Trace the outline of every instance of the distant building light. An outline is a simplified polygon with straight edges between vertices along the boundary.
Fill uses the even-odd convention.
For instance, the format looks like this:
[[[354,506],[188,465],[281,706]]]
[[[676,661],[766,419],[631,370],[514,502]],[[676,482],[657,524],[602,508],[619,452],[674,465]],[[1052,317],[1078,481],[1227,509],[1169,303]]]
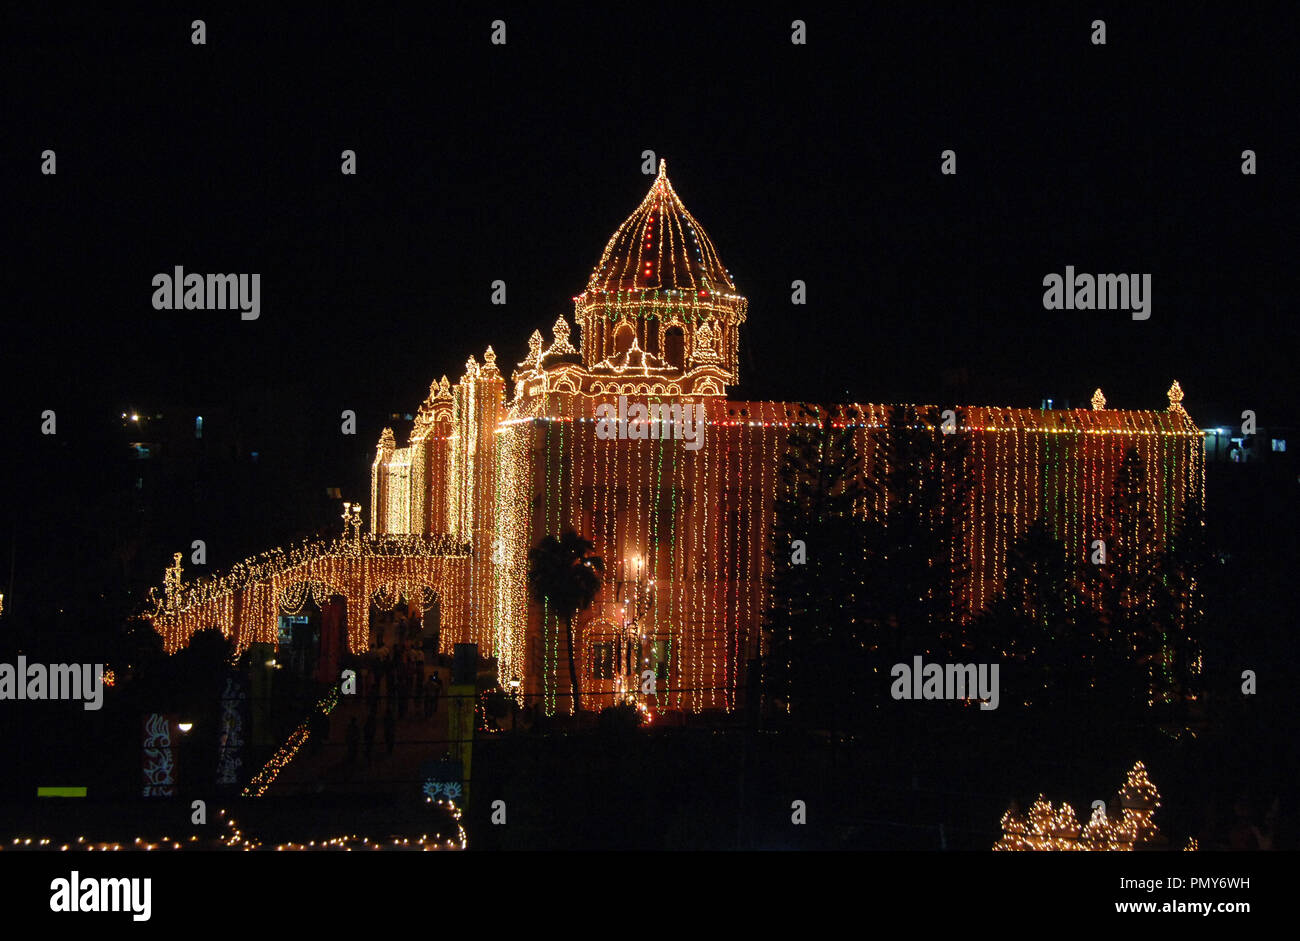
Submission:
[[[257,463],[259,458],[260,452],[256,451],[251,451],[250,455],[252,462]]]
[[[195,421],[195,438],[202,438],[203,426],[203,420],[202,416],[196,416]]]
[[[139,421],[139,415],[134,413],[131,415],[131,419],[134,423]]]
[[[1285,439],[1271,439],[1271,449],[1275,452],[1286,452],[1287,448],[1287,443]]]

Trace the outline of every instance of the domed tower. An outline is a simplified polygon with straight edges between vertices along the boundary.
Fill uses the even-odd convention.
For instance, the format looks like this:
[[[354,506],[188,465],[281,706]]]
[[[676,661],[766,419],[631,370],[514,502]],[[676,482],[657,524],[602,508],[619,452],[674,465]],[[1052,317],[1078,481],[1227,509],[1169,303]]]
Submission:
[[[657,177],[643,201],[611,237],[583,293],[575,299],[575,320],[581,329],[583,361],[590,365],[625,354],[636,347],[683,373],[703,364],[722,369],[729,385],[738,381],[738,328],[746,319],[747,303],[718,257],[712,242],[676,194],[666,174],[666,161],[661,160]]]

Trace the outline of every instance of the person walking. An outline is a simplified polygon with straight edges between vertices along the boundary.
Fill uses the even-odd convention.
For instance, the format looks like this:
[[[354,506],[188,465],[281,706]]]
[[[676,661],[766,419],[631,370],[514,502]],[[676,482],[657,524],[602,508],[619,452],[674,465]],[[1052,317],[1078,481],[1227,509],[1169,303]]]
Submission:
[[[380,694],[380,677],[376,667],[372,666],[367,673],[368,678],[367,703],[369,712],[373,713],[377,711]]]
[[[355,716],[353,716],[347,729],[346,735],[348,762],[349,767],[355,766],[360,742],[360,730]]]
[[[427,689],[427,718],[435,715],[437,711],[439,695],[441,690],[441,684],[440,675],[437,669],[435,668],[428,682]]]
[[[384,722],[384,729],[385,743],[388,755],[391,756],[394,749],[396,733],[396,719],[391,708],[386,711]]]
[[[418,712],[424,682],[423,667],[418,648],[413,647],[408,650],[408,666],[409,680],[408,693],[410,701],[410,709],[413,715]]]
[[[377,718],[376,711],[372,710],[369,714],[365,724],[365,752],[368,769],[371,765],[377,728]],[[355,725],[355,717],[353,721]]]
[[[409,667],[404,657],[398,664],[397,697],[398,718],[402,719],[406,718],[408,696],[407,692],[409,684]]]

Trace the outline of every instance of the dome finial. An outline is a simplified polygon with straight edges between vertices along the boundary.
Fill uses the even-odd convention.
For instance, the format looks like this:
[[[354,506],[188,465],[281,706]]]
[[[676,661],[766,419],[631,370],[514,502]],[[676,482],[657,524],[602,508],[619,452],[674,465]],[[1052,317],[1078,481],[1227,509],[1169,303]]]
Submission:
[[[1183,409],[1182,403],[1184,396],[1180,383],[1175,379],[1167,393],[1169,404],[1170,411],[1179,411]]]

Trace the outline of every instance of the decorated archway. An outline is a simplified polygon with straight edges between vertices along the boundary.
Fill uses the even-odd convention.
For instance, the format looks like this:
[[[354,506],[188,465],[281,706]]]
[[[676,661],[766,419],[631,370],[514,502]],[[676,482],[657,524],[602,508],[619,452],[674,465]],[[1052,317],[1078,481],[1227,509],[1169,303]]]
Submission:
[[[359,654],[369,649],[369,612],[372,605],[393,607],[402,597],[417,600],[423,609],[453,596],[464,583],[463,570],[470,557],[469,544],[447,535],[362,535],[359,514],[350,517],[343,536],[309,541],[288,550],[278,549],[241,562],[224,575],[184,582],[179,552],[165,575],[162,597],[151,591],[153,609],[145,616],[163,638],[166,651],[171,654],[187,645],[195,632],[212,626],[234,642],[237,654],[256,643],[276,644],[279,612],[301,610],[310,600],[321,609],[323,623],[337,618],[344,628],[349,653]]]

